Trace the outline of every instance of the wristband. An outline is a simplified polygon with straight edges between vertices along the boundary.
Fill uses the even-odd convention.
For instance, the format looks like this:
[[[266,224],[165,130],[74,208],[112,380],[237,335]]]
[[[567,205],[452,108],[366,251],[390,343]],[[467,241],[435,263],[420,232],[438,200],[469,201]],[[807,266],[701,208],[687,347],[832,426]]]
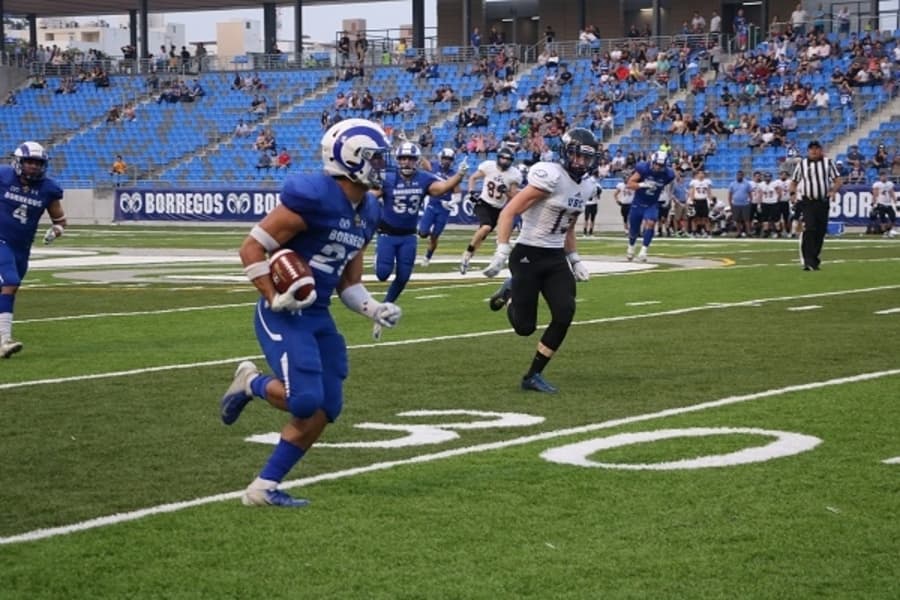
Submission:
[[[251,230],[249,235],[263,246],[266,251],[271,253],[281,247],[281,244],[274,239],[268,232],[258,225],[255,225]]]
[[[268,261],[259,261],[246,266],[244,269],[244,273],[251,282],[258,278],[270,274],[270,267]]]

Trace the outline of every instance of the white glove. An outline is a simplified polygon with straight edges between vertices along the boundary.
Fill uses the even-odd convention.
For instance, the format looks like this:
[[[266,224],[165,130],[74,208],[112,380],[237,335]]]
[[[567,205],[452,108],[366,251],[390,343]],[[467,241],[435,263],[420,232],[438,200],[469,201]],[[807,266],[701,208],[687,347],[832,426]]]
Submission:
[[[317,294],[314,289],[304,300],[297,300],[294,295],[296,290],[305,282],[298,280],[285,292],[274,295],[269,305],[272,312],[278,312],[287,311],[296,313],[312,305],[317,300]]]
[[[56,238],[62,235],[63,228],[58,225],[52,225],[46,232],[43,237],[43,244],[48,245],[55,241]]]
[[[489,266],[483,270],[483,274],[487,277],[496,277],[506,266],[509,255],[511,251],[511,247],[509,243],[498,243],[497,248]]]
[[[460,175],[464,175],[468,172],[469,168],[468,163],[466,162],[461,162],[457,170]]]
[[[397,325],[402,315],[402,311],[400,307],[393,303],[389,302],[385,302],[379,304],[374,308],[370,317],[372,320],[383,327],[392,328]]]
[[[640,182],[639,187],[648,191],[649,192],[654,192],[659,186],[657,182],[652,180],[649,180]]]
[[[588,269],[581,259],[577,252],[571,252],[567,254],[567,260],[571,268],[576,281],[588,281],[590,277],[590,273]]]
[[[452,210],[453,206],[457,203],[452,200],[443,200],[445,201],[441,201],[441,204],[444,209],[449,210],[447,211]]]

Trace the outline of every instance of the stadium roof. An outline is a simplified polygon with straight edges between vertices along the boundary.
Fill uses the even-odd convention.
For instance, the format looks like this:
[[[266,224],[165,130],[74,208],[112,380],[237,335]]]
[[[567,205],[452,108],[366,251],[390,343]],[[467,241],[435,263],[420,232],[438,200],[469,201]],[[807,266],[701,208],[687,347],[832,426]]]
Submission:
[[[6,15],[21,17],[31,13],[39,17],[69,17],[111,15],[126,15],[132,9],[139,10],[141,2],[138,0],[3,0],[3,10]],[[263,2],[250,0],[148,0],[148,12],[159,13],[262,8]],[[303,5],[341,4],[348,3],[355,0],[303,0]],[[268,0],[279,6],[294,6],[297,0]]]

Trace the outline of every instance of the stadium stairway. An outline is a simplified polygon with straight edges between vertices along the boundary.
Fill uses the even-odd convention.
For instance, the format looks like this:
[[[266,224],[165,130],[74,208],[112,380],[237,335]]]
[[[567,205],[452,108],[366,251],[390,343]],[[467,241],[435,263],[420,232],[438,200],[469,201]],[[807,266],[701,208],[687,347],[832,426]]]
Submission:
[[[863,113],[865,118],[861,118],[859,126],[854,129],[850,129],[846,134],[836,139],[830,152],[834,158],[843,157],[850,146],[859,145],[872,134],[880,129],[884,123],[890,122],[892,117],[900,114],[900,94],[891,100],[885,103],[876,111]],[[871,158],[871,153],[867,156]]]

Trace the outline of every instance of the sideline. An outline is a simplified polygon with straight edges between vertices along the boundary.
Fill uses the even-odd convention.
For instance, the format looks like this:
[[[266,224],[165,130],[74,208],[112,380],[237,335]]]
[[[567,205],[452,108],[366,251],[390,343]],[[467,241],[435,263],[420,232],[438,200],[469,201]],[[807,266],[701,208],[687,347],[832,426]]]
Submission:
[[[620,322],[640,319],[680,315],[703,311],[755,306],[769,302],[782,302],[875,292],[900,289],[900,284],[892,285],[814,293],[791,296],[782,296],[702,305],[656,312],[600,318],[573,322],[571,326],[593,325]],[[22,387],[121,377],[147,373],[231,364],[246,360],[259,360],[263,355],[254,355],[184,364],[166,365],[110,372],[0,384],[0,390]],[[347,346],[350,350],[384,347],[414,345],[439,341],[470,339],[512,333],[512,328],[402,340],[384,341]],[[537,329],[544,329],[547,325],[541,325]]]
[[[449,458],[524,445],[530,443],[607,429],[630,424],[706,410],[799,391],[805,391],[871,380],[900,374],[900,368],[778,388],[681,407],[575,427],[525,436],[509,440],[487,443],[416,456],[405,459],[384,462],[283,482],[279,488],[286,489],[309,486],[325,481],[332,481],[406,465],[427,463]],[[64,526],[34,530],[26,533],[0,538],[0,545],[34,541],[136,520],[153,515],[169,513],[216,502],[239,499],[242,494],[243,490],[178,502],[170,503],[133,511],[100,517]]]

